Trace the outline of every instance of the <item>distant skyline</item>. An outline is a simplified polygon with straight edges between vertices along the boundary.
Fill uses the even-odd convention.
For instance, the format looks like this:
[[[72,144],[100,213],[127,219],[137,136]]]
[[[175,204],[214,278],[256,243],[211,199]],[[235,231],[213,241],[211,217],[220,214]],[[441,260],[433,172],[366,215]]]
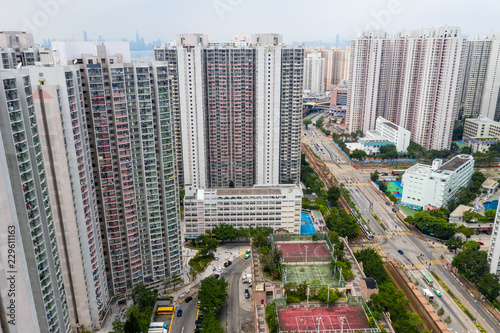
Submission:
[[[167,41],[174,40],[175,36],[181,33],[201,32],[209,34],[212,41],[229,41],[234,34],[241,32],[248,35],[261,32],[274,32],[283,34],[285,43],[314,41],[335,42],[337,33],[344,40],[353,38],[359,30],[378,29],[393,33],[403,29],[415,29],[447,25],[460,27],[465,35],[488,34],[491,30],[500,32],[500,22],[497,17],[500,10],[500,3],[489,0],[478,0],[473,2],[462,0],[443,0],[438,2],[429,0],[414,1],[404,0],[361,0],[348,2],[339,0],[274,0],[217,0],[163,1],[144,0],[140,2],[129,0],[115,1],[111,0],[105,1],[90,0],[83,2],[72,0],[19,0],[15,2],[3,2],[0,8],[0,30],[25,30],[34,34],[36,42],[45,39],[70,40],[83,40],[83,31],[87,31],[88,39],[98,40],[100,34],[104,40],[135,40],[137,30],[147,43],[159,39]]]

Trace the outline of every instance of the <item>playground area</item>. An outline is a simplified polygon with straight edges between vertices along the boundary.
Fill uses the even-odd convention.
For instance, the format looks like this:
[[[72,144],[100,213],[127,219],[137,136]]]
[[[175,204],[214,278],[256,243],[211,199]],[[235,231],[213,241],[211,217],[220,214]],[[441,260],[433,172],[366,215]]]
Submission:
[[[468,147],[468,144],[463,141],[453,141],[453,143],[456,143],[459,148],[460,149]]]
[[[284,262],[306,262],[306,255],[308,262],[314,262],[323,261],[330,262],[332,259],[332,254],[326,242],[322,241],[316,242],[278,242],[274,245],[278,250],[282,251],[282,257]]]
[[[329,264],[311,264],[307,265],[286,265],[285,272],[286,276],[284,280],[285,283],[295,283],[299,284],[306,281],[306,284],[310,284],[314,281],[319,281],[319,285],[336,285],[339,283],[338,279],[335,279],[334,274]]]
[[[397,199],[401,199],[402,197],[403,187],[402,189],[401,182],[399,181],[385,181],[386,186],[387,184],[388,191],[392,193]]]
[[[303,234],[313,234],[316,232],[311,219],[310,214],[306,212],[302,212],[301,215],[301,228],[300,233]]]
[[[370,326],[364,310],[361,306],[347,306],[345,307],[307,308],[288,308],[278,309],[278,315],[280,326],[280,332],[318,332],[322,333],[347,332],[370,332],[375,331]]]

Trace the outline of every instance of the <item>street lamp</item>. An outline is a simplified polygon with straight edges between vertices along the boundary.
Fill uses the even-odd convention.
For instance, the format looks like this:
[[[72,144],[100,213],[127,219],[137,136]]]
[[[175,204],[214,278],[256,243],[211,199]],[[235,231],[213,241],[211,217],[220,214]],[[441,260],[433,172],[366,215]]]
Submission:
[[[308,247],[309,246],[305,245],[305,252],[306,250],[305,257],[305,263],[307,266],[307,255]]]
[[[322,318],[321,317],[317,317],[319,318],[316,318],[318,325],[318,331],[317,332],[319,333],[320,329],[320,323]]]
[[[340,317],[341,323],[341,333],[343,333],[343,324],[346,317]]]
[[[474,322],[475,323],[477,322],[477,318],[479,306],[481,301],[482,301],[483,296],[481,296],[481,299],[477,299],[476,297],[477,303],[476,313],[475,317]]]

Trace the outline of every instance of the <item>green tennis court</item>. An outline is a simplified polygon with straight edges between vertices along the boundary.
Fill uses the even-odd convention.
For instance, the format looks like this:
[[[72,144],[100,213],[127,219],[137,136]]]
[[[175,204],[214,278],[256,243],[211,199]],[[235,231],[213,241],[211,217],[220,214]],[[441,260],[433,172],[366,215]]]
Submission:
[[[313,265],[286,265],[286,283],[290,282],[299,284],[305,281],[308,285],[313,281],[320,281],[320,284],[325,285],[337,284],[338,280],[334,278],[332,270],[330,267],[330,264],[317,264]]]
[[[468,147],[468,146],[465,142],[461,141],[453,141],[454,144],[455,142],[460,149]]]

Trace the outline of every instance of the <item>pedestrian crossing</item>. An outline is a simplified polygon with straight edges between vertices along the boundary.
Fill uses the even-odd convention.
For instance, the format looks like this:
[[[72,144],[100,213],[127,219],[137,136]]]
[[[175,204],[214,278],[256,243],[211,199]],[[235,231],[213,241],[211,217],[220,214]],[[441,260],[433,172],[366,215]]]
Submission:
[[[394,232],[390,231],[385,235],[379,235],[376,237],[381,238],[391,238],[393,236],[397,236],[410,235],[410,232],[406,231],[396,231]]]
[[[403,269],[412,270],[428,269],[428,264],[430,263],[434,265],[442,265],[442,263],[438,260],[426,260],[426,264],[409,265],[405,265],[404,264]]]

